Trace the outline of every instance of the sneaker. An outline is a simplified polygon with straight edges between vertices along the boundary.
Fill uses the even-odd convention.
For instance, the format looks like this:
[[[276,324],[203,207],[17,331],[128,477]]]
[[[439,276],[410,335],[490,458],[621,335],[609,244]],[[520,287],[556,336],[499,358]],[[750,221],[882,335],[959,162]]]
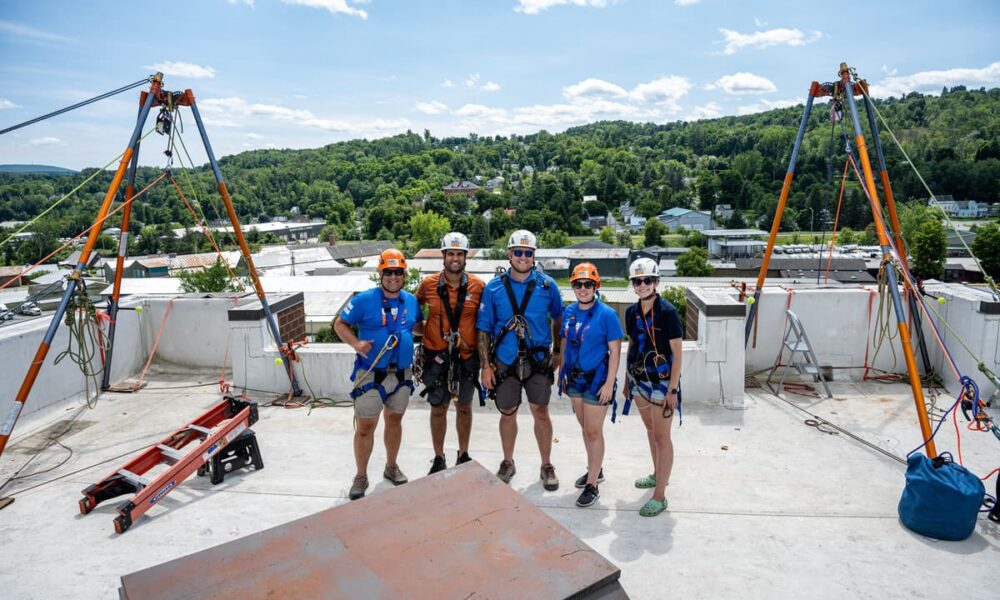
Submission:
[[[597,486],[588,484],[584,487],[583,491],[575,502],[578,507],[587,507],[595,503],[599,496],[599,491]]]
[[[556,491],[559,486],[559,482],[556,476],[554,466],[550,463],[542,464],[540,471],[540,477],[543,482],[544,489],[548,491]]]
[[[386,465],[383,476],[386,479],[393,483],[394,486],[398,486],[407,483],[408,479],[398,466],[399,465],[391,465],[393,466]]]
[[[513,461],[503,460],[496,475],[502,481],[509,484],[510,480],[516,473],[516,469]]]
[[[367,475],[359,475],[354,478],[349,494],[349,499],[353,501],[361,498],[365,496],[365,493],[369,485]]]
[[[588,477],[589,473],[585,473],[575,481],[575,487],[579,489],[583,489],[587,484]],[[599,473],[597,483],[603,483],[605,480],[603,473],[603,467]]]
[[[442,456],[438,456],[436,455],[433,460],[433,462],[428,474],[429,475],[447,469],[446,459]]]
[[[637,479],[634,484],[636,488],[645,489],[654,488],[656,485],[656,480],[654,475],[651,474],[638,479]]]
[[[458,465],[463,464],[472,460],[468,453],[469,452],[459,452],[455,464]]]

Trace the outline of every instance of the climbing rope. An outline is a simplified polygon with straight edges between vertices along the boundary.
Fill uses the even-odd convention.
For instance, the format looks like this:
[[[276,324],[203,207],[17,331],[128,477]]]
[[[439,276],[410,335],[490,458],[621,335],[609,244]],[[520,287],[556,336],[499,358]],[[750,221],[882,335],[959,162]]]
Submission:
[[[99,397],[99,387],[95,378],[103,372],[103,361],[98,361],[101,366],[93,370],[92,366],[100,351],[102,356],[107,350],[106,341],[96,333],[99,329],[96,307],[90,299],[86,288],[86,284],[79,272],[74,272],[78,282],[74,295],[70,297],[64,316],[65,323],[68,333],[67,348],[54,358],[53,364],[57,365],[68,357],[81,370],[85,380],[85,400],[89,408],[96,406],[96,396],[92,404],[90,393],[90,380],[93,379],[95,388]]]
[[[21,128],[65,113],[90,104],[113,96],[146,84],[152,82],[155,76],[150,76],[135,82],[78,103],[29,120],[7,128],[0,130],[0,135],[8,133]]]

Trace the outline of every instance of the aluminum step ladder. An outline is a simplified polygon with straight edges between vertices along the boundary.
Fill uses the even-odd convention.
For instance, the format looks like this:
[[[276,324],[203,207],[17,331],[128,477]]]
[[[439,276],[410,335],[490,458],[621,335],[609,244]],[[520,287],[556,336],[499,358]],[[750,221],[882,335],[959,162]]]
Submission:
[[[115,533],[122,534],[143,514],[196,471],[199,475],[212,474],[212,484],[221,483],[226,469],[253,467],[255,471],[263,468],[255,436],[249,427],[258,420],[258,404],[241,397],[226,396],[223,400],[194,420],[150,447],[97,483],[83,490],[79,506],[81,514],[88,514],[103,501],[127,494],[135,495],[115,508],[118,514],[114,521]]]
[[[821,384],[828,398],[833,398],[832,393],[825,379],[821,374],[819,365],[804,328],[797,316],[790,310],[786,310],[787,326],[784,335],[780,352],[775,364],[768,375],[767,384],[773,393],[780,396],[790,369],[794,369],[801,375],[810,375],[814,382]],[[784,366],[777,385],[772,384],[772,376],[781,364],[781,357],[787,349],[788,359]]]

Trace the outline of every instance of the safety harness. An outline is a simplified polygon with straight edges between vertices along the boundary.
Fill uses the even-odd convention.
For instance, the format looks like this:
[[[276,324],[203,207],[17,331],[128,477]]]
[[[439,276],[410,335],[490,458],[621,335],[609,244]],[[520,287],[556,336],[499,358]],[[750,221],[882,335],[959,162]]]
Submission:
[[[607,382],[610,354],[606,352],[601,362],[593,369],[589,371],[582,370],[579,366],[579,361],[583,342],[591,320],[598,309],[599,301],[595,295],[592,307],[586,311],[582,322],[578,317],[578,311],[572,311],[570,319],[565,325],[567,343],[564,353],[564,362],[560,372],[558,392],[561,396],[568,387],[588,392],[597,397],[601,388]],[[615,395],[617,388],[616,381],[612,395],[612,422],[616,422],[617,414],[617,402]]]
[[[542,279],[542,288],[547,291],[550,287],[546,280],[538,276],[529,281],[520,304],[517,302],[508,273],[500,274],[513,314],[490,345],[488,354],[491,365],[495,373],[495,383],[488,393],[489,397],[496,403],[496,391],[504,380],[510,376],[516,377],[522,384],[536,374],[548,376],[553,374],[550,359],[550,348],[543,345],[539,346],[534,344],[524,313],[539,279]],[[498,367],[497,352],[502,342],[512,330],[518,338],[517,353],[514,363],[503,369]],[[504,411],[497,406],[498,411],[507,416],[515,414],[522,402],[519,398],[518,406],[509,411]]]
[[[403,303],[401,298],[399,306],[393,307],[380,288],[379,295],[381,300],[382,322],[389,334],[383,346],[371,362],[366,361],[360,354],[356,355],[351,379],[355,384],[349,396],[355,400],[372,389],[376,390],[384,403],[403,387],[409,387],[412,393],[414,388],[412,380],[405,378],[405,368],[399,368],[399,348],[401,337],[400,307]],[[396,386],[388,393],[382,384],[390,371],[395,374]],[[391,352],[389,364],[387,369],[380,369],[374,368],[387,352]],[[368,381],[369,374],[373,378]],[[358,377],[359,371],[363,374]]]
[[[628,415],[636,388],[645,398],[652,398],[654,392],[659,392],[665,397],[669,391],[669,378],[672,367],[672,355],[668,357],[658,351],[655,336],[655,320],[656,304],[661,301],[658,297],[650,310],[648,322],[642,310],[641,300],[636,304],[635,319],[636,330],[635,351],[629,350],[630,359],[626,374],[629,384],[627,397],[622,413]],[[680,394],[679,393],[677,409],[681,426],[683,419]],[[664,417],[670,417],[672,410],[664,399]]]
[[[481,406],[485,406],[485,391],[476,377],[478,369],[476,360],[462,361],[460,349],[464,346],[468,347],[462,339],[459,331],[460,321],[468,291],[468,275],[463,272],[459,285],[455,307],[451,306],[445,273],[441,272],[436,291],[442,303],[444,315],[439,321],[440,338],[448,344],[446,350],[440,351],[425,349],[422,359],[425,387],[420,396],[426,396],[429,391],[429,386],[436,385],[446,386],[452,401],[458,400],[461,381],[471,379],[479,394]],[[445,317],[448,322],[448,329],[446,333],[444,325]]]

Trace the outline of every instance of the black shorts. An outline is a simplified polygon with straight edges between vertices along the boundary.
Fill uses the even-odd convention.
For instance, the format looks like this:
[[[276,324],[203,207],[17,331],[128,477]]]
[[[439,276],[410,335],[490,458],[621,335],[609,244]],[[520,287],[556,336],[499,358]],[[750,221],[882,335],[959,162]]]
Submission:
[[[425,366],[423,376],[427,393],[426,398],[429,404],[434,407],[449,403],[451,399],[446,379],[447,375],[447,369],[445,364],[436,362],[433,358],[440,353],[425,350]],[[476,384],[478,379],[480,364],[479,355],[474,355],[461,361],[459,377],[459,390],[458,403],[467,404],[471,402],[478,388]]]

